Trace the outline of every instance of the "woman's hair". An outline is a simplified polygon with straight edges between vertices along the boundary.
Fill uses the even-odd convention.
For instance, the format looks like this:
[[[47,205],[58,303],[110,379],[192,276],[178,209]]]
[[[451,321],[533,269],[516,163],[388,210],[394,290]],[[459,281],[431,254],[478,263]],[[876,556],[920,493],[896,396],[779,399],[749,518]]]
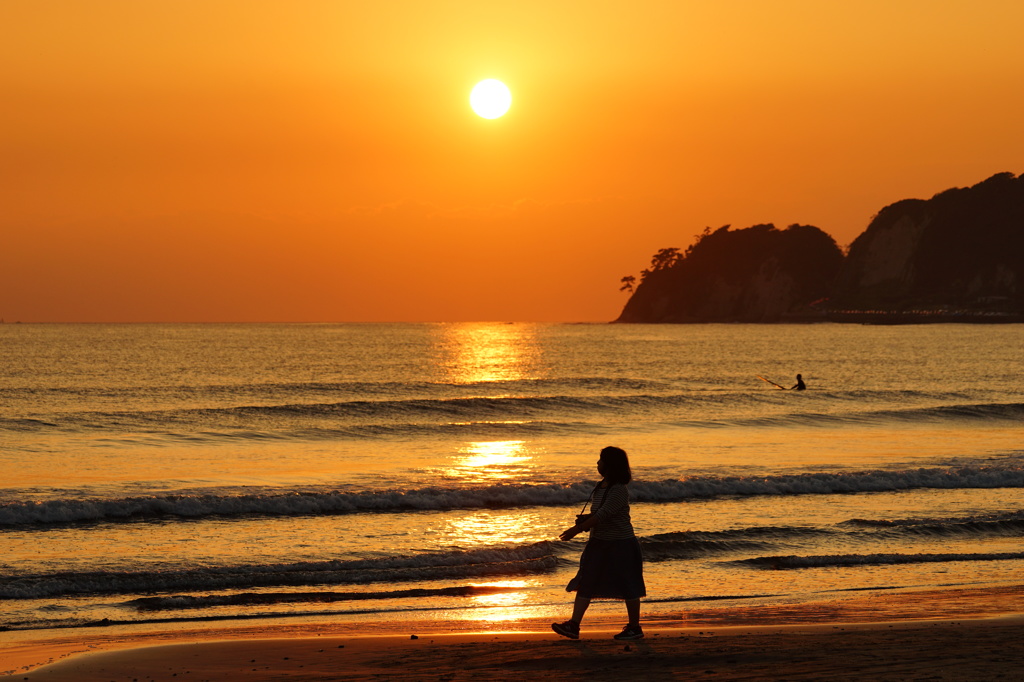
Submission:
[[[602,448],[600,455],[600,460],[605,464],[604,478],[612,483],[628,484],[632,478],[630,466],[627,454],[623,449],[612,446]]]

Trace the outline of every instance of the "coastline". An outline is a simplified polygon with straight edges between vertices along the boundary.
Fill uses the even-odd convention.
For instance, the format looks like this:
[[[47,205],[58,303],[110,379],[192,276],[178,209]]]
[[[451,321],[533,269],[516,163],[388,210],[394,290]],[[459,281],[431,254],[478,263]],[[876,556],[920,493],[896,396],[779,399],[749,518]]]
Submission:
[[[632,319],[624,320],[620,317],[608,324],[637,325],[649,324],[682,325],[732,324],[773,325],[830,323],[840,324],[888,326],[938,324],[993,325],[1024,324],[1024,313],[1016,312],[973,310],[926,310],[904,311],[868,310],[832,310],[823,312],[787,313],[768,319],[752,319],[723,317],[713,318],[695,318],[664,320],[660,319]]]
[[[187,326],[34,330],[50,341],[19,346],[37,352],[33,384],[10,389],[21,402],[5,406],[15,454],[5,506],[4,618],[0,618],[0,673],[18,681],[113,650],[138,659],[149,647],[235,640],[259,655],[267,641],[384,638],[383,676],[409,669],[427,677],[438,673],[407,657],[408,642],[440,637],[446,645],[435,667],[468,666],[463,649],[539,641],[485,668],[497,677],[522,660],[545,660],[562,651],[548,624],[565,618],[572,601],[563,588],[579,558],[580,544],[550,542],[576,508],[573,496],[587,492],[594,443],[620,442],[638,452],[637,527],[649,543],[651,597],[642,609],[649,642],[687,640],[688,648],[650,651],[699,677],[715,655],[700,633],[766,635],[762,627],[812,628],[829,637],[862,623],[914,640],[918,633],[902,623],[948,621],[949,629],[974,628],[976,620],[1023,613],[1024,459],[1019,452],[1022,413],[1020,328],[923,327],[915,330],[844,326],[712,325],[697,329],[488,325],[496,354],[514,350],[501,374],[487,375],[490,359],[458,354],[474,347],[469,329],[395,326],[380,344],[381,327],[195,329]],[[68,337],[113,367],[125,347],[141,354],[128,389],[118,372],[96,375],[90,354],[66,377],[45,374],[48,358]],[[584,623],[585,642],[604,649],[623,623],[620,604],[597,604]],[[161,357],[187,368],[195,346],[210,349],[194,395],[166,384]],[[288,366],[271,371],[255,360],[278,354],[320,366],[356,367],[354,375],[296,380]],[[810,368],[818,378],[805,393],[776,392],[753,377]],[[755,644],[802,660],[803,633],[793,644]],[[129,679],[153,677],[178,661],[137,666]],[[345,353],[328,352],[327,335],[356,339]],[[22,423],[38,394],[49,396],[45,414]],[[443,357],[452,363],[408,362],[394,348],[415,348],[415,358]],[[261,352],[236,360],[238,338],[249,339]],[[520,366],[516,348],[555,367]],[[376,366],[394,356],[404,369],[381,375]],[[940,639],[919,644],[943,655],[954,644]],[[622,359],[606,369],[590,367],[595,356]],[[372,672],[376,659],[348,662]],[[716,675],[743,673],[722,663]]]
[[[621,643],[610,638],[616,629],[586,629],[579,641],[566,640],[542,631],[520,632],[432,633],[380,636],[339,636],[316,632],[283,636],[272,629],[263,636],[238,632],[236,637],[194,638],[182,632],[179,638],[134,647],[119,645],[72,656],[38,668],[19,671],[1,679],[40,681],[163,679],[221,680],[318,679],[472,679],[515,680],[539,673],[549,679],[724,679],[995,679],[1015,676],[1024,662],[1024,618],[1018,616],[967,620],[942,620],[887,623],[838,623],[807,625],[670,629],[648,627],[646,640]]]
[[[483,622],[398,619],[382,614],[362,620],[346,619],[190,623],[156,629],[142,625],[41,632],[7,631],[0,647],[0,679],[24,682],[85,680],[440,679],[520,679],[535,673],[551,679],[619,679],[630,676],[652,679],[702,678],[707,679],[985,679],[1012,678],[1024,664],[1024,585],[935,590],[867,595],[836,603],[714,608],[645,617],[646,639],[628,643],[611,639],[621,626],[617,614],[587,616],[579,641],[566,640],[549,631],[549,618]]]

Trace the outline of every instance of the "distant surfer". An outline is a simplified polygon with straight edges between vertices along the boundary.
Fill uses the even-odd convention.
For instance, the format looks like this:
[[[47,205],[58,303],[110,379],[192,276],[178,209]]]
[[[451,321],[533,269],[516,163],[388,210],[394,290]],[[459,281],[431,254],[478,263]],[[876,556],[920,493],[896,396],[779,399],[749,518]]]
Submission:
[[[758,374],[757,377],[781,390],[800,390],[798,391],[806,390],[806,385],[803,380],[801,374],[797,374],[796,377],[797,384],[788,389],[785,387]]]

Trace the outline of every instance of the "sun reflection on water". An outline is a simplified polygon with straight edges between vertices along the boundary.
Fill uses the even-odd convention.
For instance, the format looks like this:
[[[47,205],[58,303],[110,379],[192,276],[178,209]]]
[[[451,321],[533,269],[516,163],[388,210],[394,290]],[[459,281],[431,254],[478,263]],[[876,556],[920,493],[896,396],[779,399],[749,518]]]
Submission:
[[[440,326],[437,347],[441,357],[439,363],[443,370],[447,381],[460,384],[524,380],[538,377],[540,353],[534,326],[524,324],[466,323]]]
[[[446,520],[442,531],[448,543],[452,546],[470,550],[491,547],[519,546],[549,539],[551,534],[545,527],[539,513],[521,510],[505,511],[482,510],[474,513]],[[543,582],[535,578],[517,578],[513,579],[468,583],[474,587],[501,588],[493,591],[485,590],[472,596],[470,608],[460,609],[453,615],[456,619],[490,624],[494,626],[539,616],[537,600],[538,591],[544,588]]]
[[[436,349],[442,381],[460,385],[526,381],[544,377],[534,325],[487,323],[441,325],[437,329]],[[523,440],[470,441],[461,446],[438,473],[444,478],[471,486],[498,486],[531,479],[536,468],[534,453]],[[539,513],[517,510],[482,510],[448,519],[441,530],[448,545],[469,550],[490,547],[522,545],[550,539]],[[495,625],[521,620],[536,610],[530,595],[541,584],[534,580],[515,579],[470,583],[479,587],[502,588],[492,592],[486,590],[472,597],[472,608],[458,610],[457,618]],[[471,423],[524,423],[517,420],[496,422],[475,420]],[[504,391],[509,387],[501,386],[497,390]]]
[[[473,513],[445,520],[442,532],[447,542],[453,546],[469,550],[500,545],[516,545],[542,541],[551,539],[551,532],[539,513],[525,510],[482,510]]]
[[[532,455],[529,451],[525,441],[497,441],[471,442],[464,445],[452,458],[451,464],[444,473],[447,477],[465,482],[497,484],[514,479],[524,480],[535,467]]]

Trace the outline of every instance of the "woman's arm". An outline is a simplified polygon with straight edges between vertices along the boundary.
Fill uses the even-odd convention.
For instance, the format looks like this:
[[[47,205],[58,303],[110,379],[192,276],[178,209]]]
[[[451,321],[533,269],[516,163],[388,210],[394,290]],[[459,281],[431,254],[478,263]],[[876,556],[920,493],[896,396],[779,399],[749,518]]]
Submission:
[[[588,531],[599,523],[599,520],[596,516],[596,514],[591,514],[582,523],[578,523],[572,527],[562,532],[559,537],[563,540],[570,540],[581,532]]]
[[[597,511],[590,515],[583,521],[564,531],[559,537],[563,540],[569,540],[582,532],[587,531],[598,525],[607,517],[628,507],[629,501],[628,491],[624,485],[611,485],[605,492],[604,498]]]

